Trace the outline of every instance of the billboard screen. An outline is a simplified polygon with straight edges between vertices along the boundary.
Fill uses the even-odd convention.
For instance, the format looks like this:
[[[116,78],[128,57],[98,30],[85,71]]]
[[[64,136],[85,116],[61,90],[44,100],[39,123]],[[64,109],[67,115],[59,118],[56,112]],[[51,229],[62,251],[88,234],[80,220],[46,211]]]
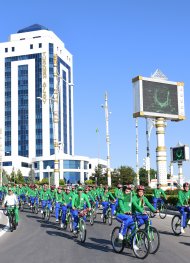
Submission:
[[[150,78],[142,77],[143,76],[138,76],[132,79],[133,84],[134,102],[134,108],[133,117],[158,118],[162,117],[163,118],[177,121],[185,119],[184,96],[184,82],[174,82],[166,80]]]
[[[154,82],[143,80],[143,110],[146,112],[151,112],[168,114],[172,114],[177,115],[178,113],[178,102],[177,85],[173,85],[169,84]]]

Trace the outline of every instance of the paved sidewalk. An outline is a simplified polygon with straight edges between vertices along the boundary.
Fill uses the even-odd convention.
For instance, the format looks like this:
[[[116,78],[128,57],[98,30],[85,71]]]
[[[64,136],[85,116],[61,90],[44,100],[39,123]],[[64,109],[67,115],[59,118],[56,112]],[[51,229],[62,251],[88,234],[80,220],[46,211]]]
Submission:
[[[7,230],[8,218],[5,216],[2,210],[0,210],[0,239],[3,235],[4,234],[8,231]]]

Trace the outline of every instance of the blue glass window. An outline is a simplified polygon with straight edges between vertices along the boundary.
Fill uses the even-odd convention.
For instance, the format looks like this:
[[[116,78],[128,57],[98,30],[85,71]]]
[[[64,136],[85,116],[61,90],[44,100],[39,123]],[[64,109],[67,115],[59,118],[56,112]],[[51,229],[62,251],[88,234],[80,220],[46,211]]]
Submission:
[[[33,44],[30,44],[30,49],[33,49]]]
[[[8,52],[8,48],[5,48],[5,52],[7,53]]]
[[[38,54],[32,54],[19,56],[9,57],[5,58],[5,155],[7,156],[11,155],[11,62],[14,61],[18,61],[30,59],[35,59],[35,81],[36,107],[36,156],[42,156],[43,152],[42,151],[42,145],[43,141],[42,140],[42,104],[41,100],[37,99],[37,97],[42,97],[42,72],[41,53],[36,53]],[[25,87],[26,88],[27,83],[27,79],[22,80],[22,77],[20,76],[22,81],[24,81],[22,83]],[[22,146],[19,146],[19,150],[21,150]],[[24,99],[26,94],[23,93]],[[29,135],[26,135],[26,139],[27,137]],[[22,86],[20,81],[20,85]],[[23,92],[27,92],[26,90]],[[24,91],[19,91],[22,92]]]
[[[3,162],[3,166],[12,166],[12,162],[11,161],[9,162]]]
[[[43,169],[46,169],[48,165],[49,167],[50,165],[50,168],[54,169],[54,160],[45,160],[47,161],[43,161]]]
[[[64,172],[64,178],[67,184],[72,184],[70,183],[75,184],[76,184],[80,182],[80,172]]]
[[[88,162],[86,161],[84,161],[84,169],[88,169]]]
[[[18,67],[18,155],[21,156],[28,157],[28,148],[29,144],[28,137],[28,65],[21,65],[19,66]]]
[[[64,160],[63,163],[63,167],[66,169],[80,169],[80,161],[76,160]]]

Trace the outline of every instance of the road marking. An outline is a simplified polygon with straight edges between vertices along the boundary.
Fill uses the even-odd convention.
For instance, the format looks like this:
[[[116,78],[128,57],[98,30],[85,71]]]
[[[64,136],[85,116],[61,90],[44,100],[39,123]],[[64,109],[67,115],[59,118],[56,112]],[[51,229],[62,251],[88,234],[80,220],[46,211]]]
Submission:
[[[4,228],[0,230],[0,237],[1,237],[8,231],[9,227],[8,217],[7,219],[6,217],[7,222]],[[4,212],[0,210],[0,217],[2,218],[3,213]]]

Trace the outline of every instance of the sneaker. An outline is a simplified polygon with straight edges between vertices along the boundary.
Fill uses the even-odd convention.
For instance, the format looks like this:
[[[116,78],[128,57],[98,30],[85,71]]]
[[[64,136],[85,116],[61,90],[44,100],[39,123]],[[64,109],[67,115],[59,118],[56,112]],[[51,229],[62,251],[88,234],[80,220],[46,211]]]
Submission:
[[[118,236],[119,240],[123,240],[123,236],[120,232],[119,234],[119,238]]]
[[[41,210],[41,214],[43,214],[43,210]]]
[[[184,234],[185,232],[184,228],[182,226],[181,228],[181,233]]]
[[[190,225],[190,218],[187,223],[187,225]]]
[[[102,213],[101,215],[101,219],[103,219],[104,215]]]
[[[138,245],[135,245],[133,246],[134,250],[138,250],[140,249],[136,246]]]
[[[59,219],[56,219],[56,222],[59,222]]]
[[[63,224],[62,222],[60,225],[60,226],[62,229],[64,225]]]

